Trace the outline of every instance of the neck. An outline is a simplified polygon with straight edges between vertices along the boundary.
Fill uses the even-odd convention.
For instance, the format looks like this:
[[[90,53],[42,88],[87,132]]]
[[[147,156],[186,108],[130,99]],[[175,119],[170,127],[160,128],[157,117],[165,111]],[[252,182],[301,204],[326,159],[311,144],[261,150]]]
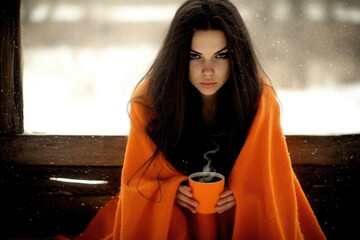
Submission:
[[[203,122],[205,126],[209,127],[214,125],[216,121],[217,100],[218,99],[214,96],[202,96],[203,106],[202,105],[202,110]]]

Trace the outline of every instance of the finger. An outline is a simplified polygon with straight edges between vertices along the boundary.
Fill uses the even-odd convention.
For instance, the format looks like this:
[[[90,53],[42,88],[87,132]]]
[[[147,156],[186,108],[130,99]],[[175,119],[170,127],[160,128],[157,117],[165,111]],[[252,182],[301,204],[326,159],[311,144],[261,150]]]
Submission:
[[[193,194],[191,192],[191,188],[189,187],[184,185],[180,185],[178,189],[178,192],[180,192],[188,197],[192,198],[193,196]]]
[[[230,195],[219,199],[217,203],[217,205],[218,205],[220,206],[225,204],[229,202],[235,201],[235,199],[233,195]]]
[[[219,200],[217,207],[216,205],[216,211],[217,209],[218,213],[221,213],[231,208],[236,206],[236,201],[234,197],[232,196],[230,196],[224,199]]]
[[[193,198],[188,196],[179,191],[177,192],[176,199],[178,200],[185,203],[187,205],[191,206],[195,208],[198,206],[198,202],[194,199]]]
[[[188,209],[189,210],[193,213],[196,214],[196,208],[191,205],[187,204],[187,203],[180,200],[181,199],[176,199],[175,202],[179,205],[183,207]]]
[[[216,209],[218,213],[221,213],[226,211],[232,208],[236,205],[236,201],[230,201],[232,202],[228,202],[220,206],[217,206]]]
[[[231,190],[229,191],[227,190],[223,192],[222,198],[220,198],[217,204],[216,211],[217,209],[218,213],[221,213],[235,206],[236,204],[236,200]],[[228,194],[231,193],[230,195]]]
[[[220,195],[220,198],[224,198],[229,196],[232,195],[233,195],[233,193],[231,189],[229,188],[225,189]]]

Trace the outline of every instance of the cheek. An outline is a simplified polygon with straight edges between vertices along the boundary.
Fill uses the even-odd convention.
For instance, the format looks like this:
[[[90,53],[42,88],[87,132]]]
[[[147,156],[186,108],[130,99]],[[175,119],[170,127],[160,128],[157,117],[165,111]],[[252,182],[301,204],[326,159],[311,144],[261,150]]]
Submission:
[[[227,65],[222,66],[221,71],[220,69],[221,74],[225,80],[229,77],[230,73],[230,69],[229,64],[225,64]]]
[[[191,81],[193,81],[195,76],[197,75],[197,70],[196,66],[193,65],[195,64],[190,64],[189,67],[189,77]]]

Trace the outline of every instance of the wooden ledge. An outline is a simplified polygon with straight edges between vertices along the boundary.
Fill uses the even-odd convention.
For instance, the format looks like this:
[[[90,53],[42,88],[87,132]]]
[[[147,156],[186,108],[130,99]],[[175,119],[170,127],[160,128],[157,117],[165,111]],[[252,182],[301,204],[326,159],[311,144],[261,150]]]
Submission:
[[[2,161],[9,161],[22,164],[35,165],[74,166],[122,166],[123,162],[123,158],[127,141],[127,136],[76,136],[54,135],[16,135],[14,136],[0,136],[0,155]],[[340,164],[360,164],[360,134],[346,135],[322,136],[292,135],[286,136],[286,139],[292,163],[295,165],[304,164],[327,165]]]

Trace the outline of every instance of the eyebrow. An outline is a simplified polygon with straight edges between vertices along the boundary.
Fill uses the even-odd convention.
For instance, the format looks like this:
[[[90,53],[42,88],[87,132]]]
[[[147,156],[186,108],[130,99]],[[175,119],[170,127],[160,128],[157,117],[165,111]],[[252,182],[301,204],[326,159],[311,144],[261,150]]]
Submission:
[[[218,51],[213,54],[218,54],[224,51],[225,49],[226,51],[228,47],[226,45],[225,47]],[[190,51],[195,53],[198,54],[203,54],[201,53],[191,49]]]

